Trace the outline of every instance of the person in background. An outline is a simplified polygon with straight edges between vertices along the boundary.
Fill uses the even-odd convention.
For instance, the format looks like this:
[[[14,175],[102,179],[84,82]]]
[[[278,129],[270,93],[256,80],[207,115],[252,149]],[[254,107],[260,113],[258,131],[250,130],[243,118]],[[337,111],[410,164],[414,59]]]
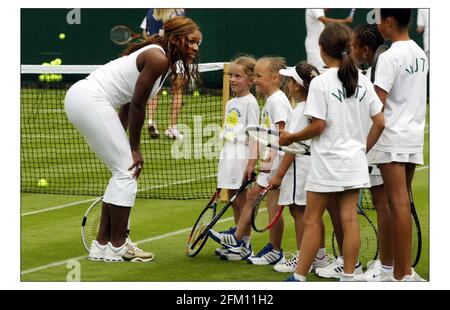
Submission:
[[[162,30],[162,26],[165,21],[176,16],[185,16],[185,9],[155,9],[149,9],[146,16],[141,24],[141,29],[143,29],[143,37],[147,38],[158,33]],[[172,108],[168,127],[165,131],[165,135],[169,138],[176,139],[182,138],[182,136],[177,129],[176,126],[178,119],[179,112],[181,111],[182,101],[181,73],[182,67],[177,64],[177,76],[172,83]],[[148,130],[151,138],[159,138],[160,134],[157,128],[155,119],[156,117],[156,112],[158,101],[158,96],[157,98],[149,99],[148,104],[147,117],[148,115]]]
[[[327,24],[336,23],[342,23],[347,24],[353,22],[353,16],[351,15],[344,19],[338,19],[326,17],[325,12],[330,9],[306,9],[305,13],[306,33],[305,46],[307,58],[307,62],[317,68],[319,72],[323,72],[326,68],[324,63],[320,55],[320,50],[318,41],[321,33],[324,29]]]

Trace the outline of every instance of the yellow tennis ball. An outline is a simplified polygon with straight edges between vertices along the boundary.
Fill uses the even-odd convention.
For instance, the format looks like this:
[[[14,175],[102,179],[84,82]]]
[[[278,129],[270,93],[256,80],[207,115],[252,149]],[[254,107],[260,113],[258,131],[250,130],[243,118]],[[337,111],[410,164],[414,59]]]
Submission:
[[[165,96],[169,93],[165,90],[163,90],[162,93],[163,96]]]
[[[195,96],[199,96],[201,94],[197,91],[194,91],[193,95]]]
[[[60,58],[56,58],[52,61],[56,64],[54,65],[61,65],[62,64],[62,60]]]
[[[59,35],[59,39],[64,40],[66,36],[64,33],[60,33]]]
[[[47,187],[48,185],[48,183],[46,179],[40,179],[37,184],[39,188],[40,187]]]
[[[39,81],[44,82],[45,80],[45,75],[44,74],[40,74],[38,78],[39,78]]]

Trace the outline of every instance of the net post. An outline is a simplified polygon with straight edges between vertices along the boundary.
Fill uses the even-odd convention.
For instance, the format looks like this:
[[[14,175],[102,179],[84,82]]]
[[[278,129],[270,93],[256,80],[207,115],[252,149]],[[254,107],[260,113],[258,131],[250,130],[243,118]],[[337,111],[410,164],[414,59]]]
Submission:
[[[222,129],[224,125],[223,122],[225,115],[225,111],[226,103],[229,101],[230,97],[230,83],[229,68],[229,64],[225,62],[223,70],[223,81],[222,102]],[[229,197],[228,191],[229,190],[225,189],[221,191],[220,198],[222,202],[228,201]]]

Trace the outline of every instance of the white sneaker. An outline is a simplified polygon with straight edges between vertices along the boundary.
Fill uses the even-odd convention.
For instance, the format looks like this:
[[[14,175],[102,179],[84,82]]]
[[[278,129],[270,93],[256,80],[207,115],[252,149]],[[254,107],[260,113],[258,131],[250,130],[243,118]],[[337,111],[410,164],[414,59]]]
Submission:
[[[108,241],[107,247],[105,251],[104,260],[106,262],[122,262],[126,261],[135,262],[148,262],[154,260],[154,254],[149,252],[144,252],[133,243],[127,238],[125,243],[120,247],[116,248]]]
[[[214,254],[219,256],[225,253],[226,252],[226,248],[224,247],[218,247],[220,248],[216,248]]]
[[[105,251],[107,247],[107,245],[101,245],[96,241],[98,240],[93,240],[91,244],[89,252],[88,259],[94,261],[103,261],[105,253]]]
[[[329,255],[326,255],[322,258],[317,258],[317,255],[315,258],[312,265],[312,270],[315,270],[319,268],[324,268],[334,262],[334,257],[333,257]]]
[[[404,276],[402,280],[396,280],[396,279],[392,277],[393,281],[396,282],[426,282],[426,280],[422,278],[415,272],[413,268],[411,268],[411,275],[408,275]]]
[[[314,271],[319,277],[340,279],[342,277],[341,275],[344,269],[344,261],[342,256],[340,256],[330,264],[327,266],[323,268],[318,268]],[[355,266],[354,274],[362,274],[362,266],[360,262],[358,262]]]
[[[288,258],[287,257],[288,255],[285,256],[285,257],[276,264],[274,266],[274,270],[278,272],[289,273],[294,273],[298,264],[298,258],[296,255],[292,255],[292,257]]]
[[[183,139],[183,135],[179,133],[179,132],[176,128],[170,127],[165,130],[165,134],[168,138],[175,139]]]
[[[252,250],[252,246],[249,244],[248,248],[243,242],[241,246],[227,248],[220,256],[221,260],[237,261],[246,259],[253,254]]]
[[[272,244],[268,243],[262,250],[255,255],[253,255],[247,258],[247,262],[251,264],[258,265],[262,265],[275,264],[282,260],[284,257],[283,251],[281,248],[280,251],[275,251]]]
[[[374,261],[370,261],[367,268],[366,272],[362,274],[355,275],[354,280],[354,281],[361,282],[388,282],[392,281],[393,276],[392,271],[388,272],[384,271],[383,267],[382,269],[382,264],[380,260],[376,260]]]

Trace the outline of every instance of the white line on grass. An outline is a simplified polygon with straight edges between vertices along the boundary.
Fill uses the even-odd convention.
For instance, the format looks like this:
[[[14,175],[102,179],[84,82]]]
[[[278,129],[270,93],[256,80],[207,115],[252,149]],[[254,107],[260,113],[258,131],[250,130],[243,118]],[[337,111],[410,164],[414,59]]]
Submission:
[[[20,214],[22,215],[20,216],[25,216],[37,214],[50,211],[61,209],[81,204],[95,201],[98,198],[94,198],[86,200],[78,201],[58,206],[28,212]],[[143,191],[162,188],[170,186],[177,185],[194,182],[197,181],[202,180],[205,178],[211,178],[216,176],[216,174],[212,174],[212,175],[205,176],[204,178],[200,179],[190,179],[181,181],[173,182],[168,184],[151,186],[143,189],[139,189],[138,192]]]
[[[86,255],[82,256],[75,257],[61,261],[55,262],[37,267],[25,270],[21,272],[21,275],[29,274],[32,273],[50,268],[59,266],[64,265],[71,261],[77,261],[85,259],[89,256]],[[158,240],[186,233],[190,231],[192,227],[187,228],[171,232],[157,236],[145,239],[135,242],[137,244],[142,244],[147,243]],[[228,222],[234,220],[234,217],[229,217],[218,221],[218,223]]]

